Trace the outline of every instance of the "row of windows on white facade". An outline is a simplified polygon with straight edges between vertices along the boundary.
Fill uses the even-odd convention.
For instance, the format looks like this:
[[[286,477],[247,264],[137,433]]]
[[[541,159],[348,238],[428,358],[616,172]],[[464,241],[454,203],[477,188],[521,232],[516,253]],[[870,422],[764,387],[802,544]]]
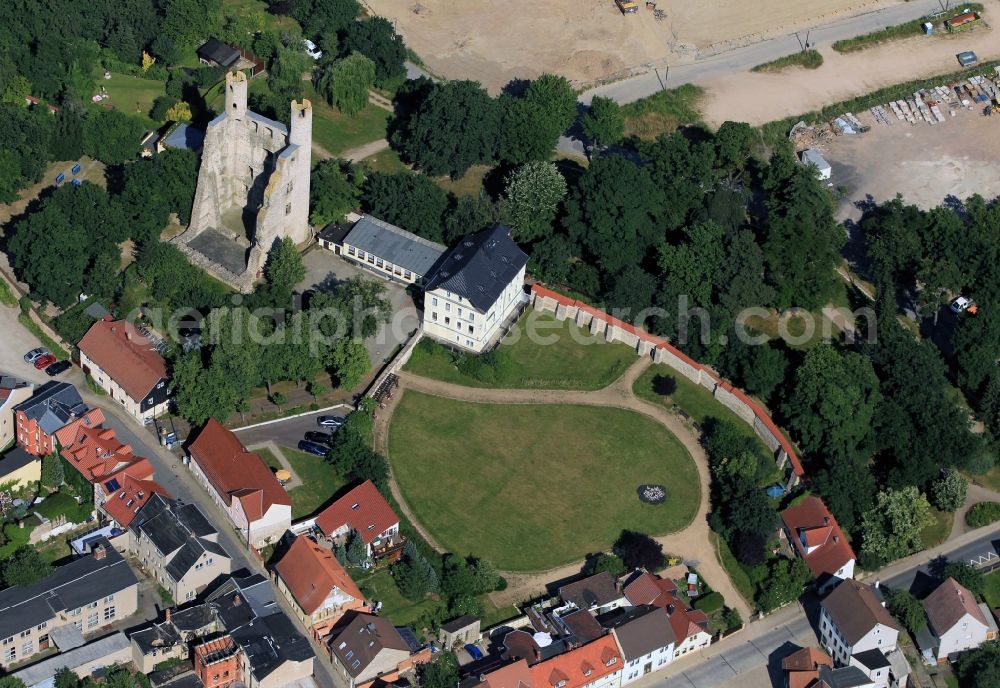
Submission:
[[[357,250],[352,246],[347,246],[347,255],[355,257],[360,261],[364,261],[372,265],[408,279],[412,279],[413,276],[410,270],[406,270],[380,258],[371,253],[367,253],[361,250]]]

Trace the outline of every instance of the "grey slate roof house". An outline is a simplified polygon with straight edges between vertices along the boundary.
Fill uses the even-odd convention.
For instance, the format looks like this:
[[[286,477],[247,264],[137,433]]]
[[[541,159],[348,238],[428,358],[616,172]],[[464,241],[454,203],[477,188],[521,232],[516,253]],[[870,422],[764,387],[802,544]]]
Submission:
[[[132,615],[137,609],[137,579],[125,560],[104,538],[95,543],[91,555],[77,559],[57,569],[43,580],[28,586],[14,586],[0,591],[0,665],[5,667],[55,645],[62,637],[75,647],[82,642],[71,640],[84,634],[98,631],[111,622]],[[62,627],[71,627],[70,633],[57,633]]]
[[[181,602],[188,601],[218,577],[231,572],[231,559],[218,542],[218,533],[196,506],[155,494],[140,510],[129,526],[129,551],[136,556],[158,582],[170,592],[174,600]]]
[[[505,333],[507,325],[519,315],[520,309],[527,301],[523,288],[525,271],[528,257],[511,237],[509,227],[497,224],[489,228],[463,238],[437,263],[425,286],[423,327],[425,334],[455,347],[479,353],[489,349]]]
[[[98,409],[90,410],[74,386],[61,381],[51,381],[35,389],[31,397],[14,407],[17,442],[31,454],[46,455],[58,449],[57,433],[71,423],[82,417],[85,423],[93,415],[95,426],[103,422],[103,413]]]
[[[603,571],[580,580],[560,587],[558,591],[559,597],[568,605],[592,611],[597,615],[625,605],[627,601],[623,593],[619,588],[615,579],[609,572]]]
[[[348,261],[387,279],[399,282],[423,285],[427,276],[447,249],[444,245],[427,240],[401,228],[368,215],[363,215],[353,224],[331,224],[322,231],[317,238],[320,245],[333,251]]]
[[[195,51],[202,63],[223,67],[228,69],[237,63],[240,58],[240,53],[232,47],[214,38],[209,39]]]
[[[657,671],[672,661],[676,638],[666,608],[656,607],[616,627],[612,631],[621,650],[625,665],[622,678],[622,685],[632,682],[653,671]]]

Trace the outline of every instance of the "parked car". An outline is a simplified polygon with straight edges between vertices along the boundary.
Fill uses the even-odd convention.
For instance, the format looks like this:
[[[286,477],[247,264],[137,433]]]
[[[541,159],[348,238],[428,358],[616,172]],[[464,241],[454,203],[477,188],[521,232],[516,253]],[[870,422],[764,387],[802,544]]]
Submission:
[[[44,369],[52,364],[57,362],[57,358],[49,352],[33,360],[33,364],[36,369],[40,370]]]
[[[336,416],[329,416],[326,415],[317,417],[317,423],[319,427],[338,428],[343,426],[345,422],[345,418]]]
[[[306,441],[329,446],[332,445],[333,435],[328,433],[313,431],[309,431],[305,433],[304,437]]]
[[[329,451],[329,447],[318,443],[305,440],[299,440],[297,447],[300,451],[306,452],[321,457],[325,457]]]
[[[33,363],[39,358],[50,353],[47,349],[43,347],[39,347],[28,352],[24,356],[24,361],[28,363]]]
[[[308,39],[304,39],[303,42],[306,52],[312,59],[319,60],[323,55],[323,51],[314,43]]]
[[[957,314],[970,310],[975,313],[975,304],[973,300],[963,296],[959,296],[951,302],[950,307],[951,311]]]
[[[978,62],[978,58],[975,52],[971,51],[964,51],[957,54],[956,56],[959,62],[962,67],[970,67],[976,65]]]
[[[68,361],[65,360],[59,361],[50,365],[46,368],[46,373],[51,377],[58,375],[70,369],[73,365]]]
[[[473,644],[469,643],[469,644],[464,645],[464,648],[469,654],[474,661],[482,660],[484,656],[480,648]]]

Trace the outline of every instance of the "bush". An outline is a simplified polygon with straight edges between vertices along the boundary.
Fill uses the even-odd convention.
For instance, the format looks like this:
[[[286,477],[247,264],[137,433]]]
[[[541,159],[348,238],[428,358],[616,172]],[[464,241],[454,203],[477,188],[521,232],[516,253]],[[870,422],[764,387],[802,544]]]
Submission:
[[[708,614],[722,609],[724,605],[724,598],[719,592],[713,591],[696,599],[693,604],[694,608],[702,611]]]
[[[756,72],[773,72],[780,71],[788,67],[796,66],[808,69],[818,69],[823,63],[823,57],[818,51],[810,49],[755,66],[751,71]]]
[[[991,524],[1000,520],[1000,502],[981,502],[972,506],[966,514],[966,522],[970,527],[977,528]]]

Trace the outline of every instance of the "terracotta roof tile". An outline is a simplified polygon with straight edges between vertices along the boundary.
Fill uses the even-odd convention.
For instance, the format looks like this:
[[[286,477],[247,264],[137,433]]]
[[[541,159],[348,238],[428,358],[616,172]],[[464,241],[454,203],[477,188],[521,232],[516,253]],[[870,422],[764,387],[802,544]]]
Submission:
[[[814,496],[808,496],[799,503],[786,509],[781,513],[781,517],[792,540],[792,545],[805,562],[816,579],[833,575],[856,557],[841,528],[822,500]],[[818,548],[807,554],[801,539],[804,535],[809,546]]]
[[[309,538],[301,535],[296,538],[286,554],[276,566],[277,572],[304,612],[311,615],[319,608],[335,588],[357,600],[363,600],[363,595],[346,571],[329,550],[321,547]]]
[[[53,437],[58,441],[60,447],[65,447],[73,442],[77,435],[78,430],[82,428],[96,428],[102,426],[106,419],[101,408],[96,407],[88,410],[84,413],[53,433]]]
[[[77,426],[70,443],[61,450],[61,455],[90,482],[102,480],[141,458],[133,455],[131,446],[120,442],[117,438],[114,430],[109,428]]]
[[[145,505],[154,494],[159,494],[172,499],[172,495],[162,486],[154,480],[137,478],[132,476],[128,467],[114,478],[119,486],[117,490],[107,490],[107,484],[110,480],[105,481],[107,498],[102,508],[113,519],[124,528],[127,528],[136,516],[138,511]]]
[[[325,535],[329,536],[346,524],[351,529],[357,532],[366,544],[370,544],[379,535],[399,523],[399,519],[372,481],[368,480],[351,490],[328,507],[316,518],[316,524]]]
[[[623,663],[615,641],[612,636],[608,635],[537,664],[530,668],[534,688],[555,688],[561,681],[565,681],[564,688],[578,688],[595,682],[603,677],[621,670]]]
[[[533,688],[532,674],[526,661],[522,659],[504,666],[484,675],[485,683],[491,688]]]
[[[275,477],[272,471],[258,454],[248,451],[234,433],[225,428],[214,419],[210,419],[189,448],[189,453],[218,493],[229,503],[235,498],[240,501],[247,516],[251,521],[259,520],[274,504],[290,506],[291,502],[287,493]]]
[[[93,324],[78,344],[78,348],[124,389],[133,400],[142,401],[160,380],[167,378],[166,362],[148,340],[129,321],[104,319]]]
[[[833,666],[833,661],[825,652],[813,647],[806,647],[800,649],[784,658],[782,662],[782,668],[786,671],[790,671],[794,672],[815,670],[820,665]]]

